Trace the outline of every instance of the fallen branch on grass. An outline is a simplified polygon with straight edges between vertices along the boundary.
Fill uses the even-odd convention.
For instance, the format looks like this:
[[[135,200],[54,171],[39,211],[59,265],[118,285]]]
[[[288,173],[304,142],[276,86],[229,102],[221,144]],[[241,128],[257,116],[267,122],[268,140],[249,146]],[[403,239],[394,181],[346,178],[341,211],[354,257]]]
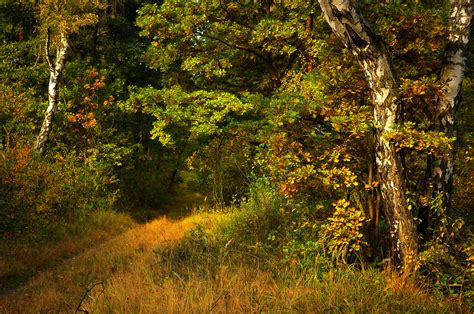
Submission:
[[[84,313],[89,314],[89,311],[82,309],[82,304],[87,297],[90,297],[90,294],[95,287],[100,286],[101,286],[101,293],[103,293],[105,289],[105,286],[103,282],[98,282],[91,285],[86,286],[86,290],[81,299],[77,307],[76,306],[75,314],[80,313]]]

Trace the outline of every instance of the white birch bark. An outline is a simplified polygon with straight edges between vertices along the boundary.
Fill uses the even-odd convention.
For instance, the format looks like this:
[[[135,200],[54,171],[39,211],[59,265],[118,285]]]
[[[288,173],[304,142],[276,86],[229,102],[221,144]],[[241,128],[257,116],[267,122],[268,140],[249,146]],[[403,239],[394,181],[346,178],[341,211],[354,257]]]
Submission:
[[[386,46],[382,41],[378,39],[363,17],[356,9],[352,1],[348,0],[318,0],[326,19],[333,31],[356,56],[369,83],[374,109],[374,119],[377,124],[376,145],[376,155],[377,173],[380,184],[383,207],[390,229],[394,250],[401,263],[404,272],[409,273],[413,271],[415,257],[417,253],[417,236],[412,215],[407,206],[404,191],[405,187],[401,162],[400,158],[391,142],[385,136],[399,120],[400,108],[398,97],[398,85],[394,77]]]
[[[53,66],[49,56],[50,35],[48,31],[46,46],[46,58],[48,63],[50,74],[50,78],[48,88],[48,103],[41,129],[37,137],[34,148],[38,150],[42,154],[44,153],[46,144],[50,136],[54,117],[57,111],[58,104],[59,82],[65,63],[66,58],[69,45],[68,37],[66,33],[60,33],[60,41],[56,50],[56,58]]]
[[[448,43],[446,47],[439,79],[445,93],[438,99],[436,111],[434,114],[434,124],[435,128],[444,133],[449,137],[454,138],[457,136],[457,115],[461,100],[461,93],[467,60],[470,38],[470,33],[474,8],[473,0],[451,0],[451,12],[449,24],[449,34]],[[455,163],[456,143],[454,143],[452,149],[447,154],[431,157],[428,168],[430,181],[428,185],[428,194],[434,197],[441,196],[445,207],[449,208],[451,204],[452,177]]]

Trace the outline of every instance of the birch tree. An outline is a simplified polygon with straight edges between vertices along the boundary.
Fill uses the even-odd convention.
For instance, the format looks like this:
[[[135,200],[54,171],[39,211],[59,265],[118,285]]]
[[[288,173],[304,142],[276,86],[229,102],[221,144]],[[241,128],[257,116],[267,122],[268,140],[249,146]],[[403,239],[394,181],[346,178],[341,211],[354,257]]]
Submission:
[[[461,101],[461,92],[466,66],[469,47],[470,35],[474,2],[471,0],[451,0],[451,13],[449,21],[449,35],[442,64],[439,80],[443,89],[442,95],[438,98],[437,105],[433,114],[433,125],[438,131],[443,132],[448,138],[456,138],[457,134],[457,114]],[[428,163],[428,175],[430,182],[428,182],[428,194],[435,198],[440,197],[444,208],[449,209],[451,205],[452,179],[454,169],[456,150],[456,141],[451,149],[448,153],[430,157]]]
[[[59,43],[57,44],[56,57],[54,64],[51,60],[49,54],[49,49],[51,38],[49,28],[47,34],[45,53],[46,58],[50,75],[48,87],[48,105],[41,128],[36,140],[35,147],[42,155],[45,149],[45,146],[50,136],[53,119],[57,111],[58,103],[59,81],[65,64],[67,52],[69,47],[69,37],[67,33],[61,33]]]
[[[414,258],[417,252],[417,235],[412,215],[406,203],[403,169],[396,149],[389,139],[389,133],[400,121],[401,106],[398,94],[399,84],[396,79],[385,43],[377,36],[356,7],[353,1],[347,0],[336,1],[328,0],[319,0],[324,15],[332,30],[354,54],[362,68],[369,84],[374,110],[374,119],[377,125],[376,136],[376,163],[385,214],[389,225],[395,252],[400,259],[404,271],[410,273],[414,268]],[[439,80],[444,88],[444,93],[439,98],[437,108],[432,113],[435,127],[449,137],[456,137],[456,117],[461,97],[461,88],[466,64],[473,8],[472,0],[451,0],[451,14],[449,24],[449,36]],[[447,154],[432,157],[428,167],[431,191],[434,197],[441,196],[445,205],[449,206],[450,198],[450,188],[454,166],[455,147]]]
[[[377,125],[375,150],[377,169],[385,214],[387,220],[390,227],[390,232],[394,246],[394,250],[401,261],[404,271],[411,272],[414,266],[414,259],[417,253],[417,236],[412,214],[407,206],[404,193],[405,187],[401,162],[400,158],[394,146],[386,136],[395,126],[399,121],[401,111],[398,95],[398,85],[395,79],[387,48],[384,43],[379,39],[352,2],[347,0],[341,1],[319,0],[324,15],[332,30],[354,54],[362,68],[369,85],[373,104],[373,110],[374,119]]]
[[[45,113],[43,122],[35,143],[34,148],[43,154],[51,133],[54,118],[58,108],[58,103],[59,83],[65,64],[70,43],[70,38],[71,34],[77,33],[82,27],[98,23],[98,16],[94,12],[100,9],[104,9],[107,5],[100,0],[63,1],[57,0],[42,0],[39,5],[39,15],[43,29],[46,34],[45,55],[50,75],[48,87],[48,106]],[[50,48],[52,45],[56,47],[56,55],[54,61],[50,58]]]

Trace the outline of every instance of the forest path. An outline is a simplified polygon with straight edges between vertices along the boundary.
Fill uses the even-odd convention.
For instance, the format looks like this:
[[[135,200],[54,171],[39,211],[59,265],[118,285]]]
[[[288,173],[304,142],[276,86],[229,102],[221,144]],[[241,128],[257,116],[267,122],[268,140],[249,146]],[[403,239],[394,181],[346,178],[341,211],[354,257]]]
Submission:
[[[191,229],[195,224],[192,216],[187,218],[172,220],[166,217],[159,218],[130,230],[105,243],[90,249],[70,259],[66,260],[60,265],[52,269],[42,271],[35,275],[27,284],[0,297],[0,313],[46,313],[69,312],[79,310],[81,301],[89,290],[98,289],[105,284],[109,278],[134,267],[140,267],[150,262],[150,259],[156,258],[154,251],[157,247],[171,245],[179,240],[187,230]]]

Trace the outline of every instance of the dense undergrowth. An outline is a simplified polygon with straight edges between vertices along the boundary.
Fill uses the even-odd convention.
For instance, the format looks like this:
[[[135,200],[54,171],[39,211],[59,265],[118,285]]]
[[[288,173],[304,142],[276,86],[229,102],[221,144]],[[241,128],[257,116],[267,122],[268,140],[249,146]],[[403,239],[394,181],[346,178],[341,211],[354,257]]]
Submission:
[[[41,288],[32,282],[27,294],[33,296],[32,307],[25,308],[27,299],[7,305],[14,311],[33,312],[42,309],[56,310],[65,309],[62,299],[72,300],[68,308],[73,308],[79,300],[81,308],[95,313],[118,312],[201,312],[206,311],[231,312],[468,312],[472,305],[470,299],[472,294],[466,280],[450,292],[446,290],[452,282],[433,284],[433,278],[422,274],[409,278],[401,276],[389,265],[365,258],[355,250],[348,252],[343,260],[339,254],[334,255],[324,236],[328,231],[322,221],[324,204],[317,210],[308,210],[304,200],[296,201],[281,197],[264,177],[251,186],[248,196],[241,203],[226,207],[195,206],[192,214],[183,220],[177,220],[155,232],[185,233],[183,237],[146,249],[144,243],[154,241],[143,231],[136,231],[145,238],[143,244],[133,242],[136,236],[124,234],[117,242],[132,243],[110,247],[106,245],[96,251],[100,258],[85,257],[76,262],[84,265],[68,269],[66,274],[56,274],[53,281],[41,282]],[[104,241],[122,233],[134,225],[129,216],[102,210],[89,212],[83,219],[68,223],[64,220],[51,229],[48,236],[12,239],[2,244],[2,278],[6,284],[2,289],[10,288],[23,284],[39,270],[46,270],[55,264],[60,265],[63,258],[73,256]],[[64,290],[56,280],[66,276],[85,283],[85,289],[73,283]],[[353,248],[359,243],[348,241]],[[451,269],[445,265],[444,271]]]
[[[472,296],[468,243],[452,244],[455,249],[442,242],[434,242],[422,252],[423,263],[417,276],[408,279],[400,277],[390,264],[381,260],[382,254],[366,254],[374,250],[365,241],[364,216],[343,203],[331,203],[304,198],[287,198],[279,192],[266,177],[254,179],[247,196],[229,206],[211,206],[201,197],[182,191],[168,207],[170,216],[183,217],[194,207],[194,213],[189,219],[195,220],[195,226],[178,242],[156,248],[152,256],[145,258],[146,263],[127,270],[126,276],[133,276],[138,287],[116,286],[130,284],[107,279],[106,285],[125,292],[135,289],[146,289],[137,293],[144,297],[121,305],[120,295],[103,294],[93,299],[98,301],[91,305],[95,312],[109,312],[117,309],[145,311],[154,307],[175,311],[229,310],[261,311],[464,311],[469,308]],[[140,221],[152,212],[136,210],[120,215],[116,201],[119,189],[111,190],[114,186],[109,184],[99,185],[101,176],[94,176],[94,170],[85,163],[60,160],[53,162],[38,158],[28,150],[18,151],[12,150],[2,154],[3,185],[4,189],[2,214],[1,273],[3,291],[22,285],[38,272],[60,263],[64,259],[78,254],[122,233],[136,224],[130,216]],[[330,213],[332,206],[342,209],[339,215]]]
[[[445,252],[446,260],[436,256],[430,261],[436,265],[427,265],[415,276],[408,278],[401,275],[390,263],[373,260],[355,250],[347,250],[343,259],[340,251],[331,251],[332,245],[324,236],[329,230],[321,221],[324,203],[319,210],[308,210],[303,201],[296,202],[283,197],[273,190],[266,179],[259,179],[251,188],[247,198],[238,205],[222,208],[199,208],[188,218],[194,225],[179,241],[155,247],[152,254],[141,264],[129,268],[119,275],[107,279],[101,292],[93,291],[85,309],[102,313],[116,310],[146,312],[156,309],[174,312],[200,312],[205,311],[228,312],[393,312],[468,312],[472,307],[472,291],[468,272],[464,269],[455,269],[453,259]],[[353,248],[358,247],[359,243],[348,237],[348,245]],[[356,229],[341,230],[343,237]],[[463,280],[453,281],[460,276],[464,276]]]
[[[134,226],[136,222],[127,214],[119,212],[115,204],[117,196],[113,186],[105,182],[108,178],[95,167],[71,158],[42,158],[27,148],[9,148],[0,152],[0,292],[23,284],[38,271],[58,263],[64,258],[68,258],[109,239]]]

